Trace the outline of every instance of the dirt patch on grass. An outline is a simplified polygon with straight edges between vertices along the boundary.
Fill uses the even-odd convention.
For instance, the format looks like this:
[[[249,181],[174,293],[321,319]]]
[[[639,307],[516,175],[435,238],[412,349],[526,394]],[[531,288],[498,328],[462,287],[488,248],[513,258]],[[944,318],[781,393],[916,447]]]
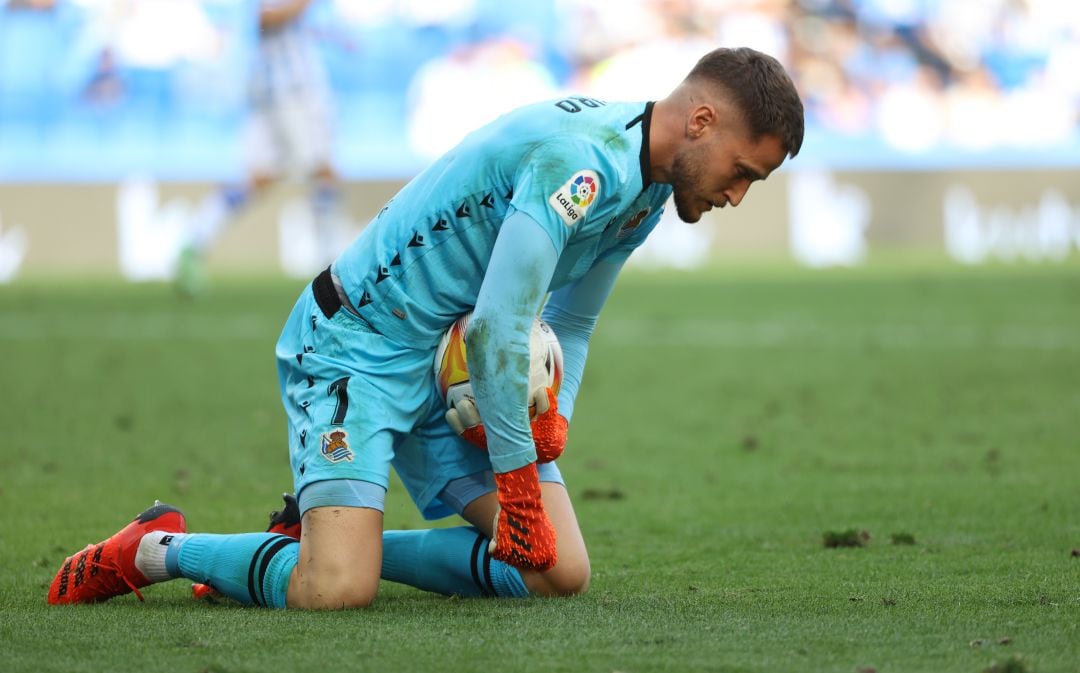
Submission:
[[[841,531],[826,531],[823,535],[823,543],[826,548],[857,547],[864,547],[869,543],[871,536],[868,531],[853,528]]]
[[[581,492],[582,500],[603,500],[616,501],[625,499],[626,496],[624,492],[616,488],[604,489],[592,488],[588,488]]]
[[[983,673],[1031,673],[1031,671],[1019,655],[1014,655],[1003,662],[992,662],[989,667],[983,669]]]

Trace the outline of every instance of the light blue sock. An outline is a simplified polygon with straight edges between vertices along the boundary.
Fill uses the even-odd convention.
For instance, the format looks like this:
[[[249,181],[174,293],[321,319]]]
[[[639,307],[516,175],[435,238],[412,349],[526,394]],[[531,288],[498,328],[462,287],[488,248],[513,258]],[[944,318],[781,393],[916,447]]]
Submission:
[[[165,558],[165,566],[172,577],[182,576],[197,582],[208,584],[221,593],[244,604],[284,609],[290,576],[299,556],[299,543],[292,538],[270,533],[228,534],[176,534],[169,543]]]
[[[519,572],[514,567],[492,558],[488,552],[489,539],[472,526],[438,529],[407,531],[384,531],[383,538],[382,578],[416,587],[428,591],[449,595],[466,596],[528,597],[529,593]]]

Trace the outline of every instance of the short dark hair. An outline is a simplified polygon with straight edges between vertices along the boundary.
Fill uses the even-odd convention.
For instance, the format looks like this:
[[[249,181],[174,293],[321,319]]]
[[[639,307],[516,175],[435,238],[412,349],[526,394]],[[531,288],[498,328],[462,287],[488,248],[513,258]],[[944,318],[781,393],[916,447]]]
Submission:
[[[702,57],[687,76],[687,80],[701,80],[719,86],[731,101],[742,111],[755,140],[765,134],[779,137],[790,156],[794,157],[801,148],[804,132],[804,116],[803,105],[793,82],[781,64],[773,57],[750,48],[718,48]]]

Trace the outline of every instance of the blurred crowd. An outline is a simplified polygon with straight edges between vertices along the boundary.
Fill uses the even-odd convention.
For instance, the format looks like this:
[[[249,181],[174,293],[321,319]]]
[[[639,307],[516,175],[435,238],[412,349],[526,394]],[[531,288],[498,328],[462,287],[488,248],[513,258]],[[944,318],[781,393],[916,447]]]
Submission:
[[[647,99],[663,96],[704,52],[716,46],[751,46],[774,55],[789,67],[807,103],[808,147],[846,148],[855,158],[870,153],[892,156],[1010,150],[1027,152],[1076,147],[1080,132],[1080,3],[1051,0],[525,0],[319,0],[307,22],[325,57],[339,112],[339,142],[346,172],[361,172],[361,165],[393,166],[405,146],[418,164],[445,149],[467,131],[513,106],[571,91],[608,99]],[[137,123],[162,136],[174,136],[177,128],[216,147],[243,99],[244,64],[255,40],[244,26],[256,0],[8,0],[0,14],[0,135],[77,121],[107,133],[111,119]]]
[[[1080,3],[1040,0],[656,0],[632,5],[634,9],[598,0],[575,0],[567,3],[591,25],[583,32],[602,35],[603,41],[578,41],[571,55],[586,86],[597,86],[614,94],[633,88],[634,73],[646,63],[667,59],[680,66],[709,45],[745,44],[773,54],[790,68],[807,103],[809,125],[825,132],[857,137],[878,136],[889,146],[914,152],[944,143],[971,150],[1002,145],[1020,147],[1051,145],[1071,138],[1078,130],[1080,102]],[[616,84],[605,81],[613,69],[620,71]],[[618,32],[600,30],[600,26],[620,26]]]

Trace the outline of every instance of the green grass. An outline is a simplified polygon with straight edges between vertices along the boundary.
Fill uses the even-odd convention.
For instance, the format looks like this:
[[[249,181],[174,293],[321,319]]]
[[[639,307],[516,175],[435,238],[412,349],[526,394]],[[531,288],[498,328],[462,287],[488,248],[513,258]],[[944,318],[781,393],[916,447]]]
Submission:
[[[193,530],[217,533],[259,529],[290,483],[273,359],[273,344],[301,282],[222,279],[202,302],[179,302],[168,287],[71,280],[37,281],[0,288],[1,427],[0,634],[6,671],[264,672],[269,671],[854,671],[979,673],[989,668],[1045,673],[1080,669],[1080,560],[1069,553],[1080,545],[1080,267],[1072,265],[967,268],[903,264],[816,273],[785,268],[625,274],[597,329],[563,467],[589,545],[595,573],[589,594],[573,599],[510,601],[449,599],[386,583],[374,609],[345,613],[300,613],[192,603],[183,581],[148,588],[145,605],[129,595],[99,606],[47,607],[46,587],[66,553],[109,535],[156,497],[183,507]],[[392,487],[387,508],[388,527],[422,527],[402,489]],[[826,548],[825,534],[868,531],[865,546]]]

